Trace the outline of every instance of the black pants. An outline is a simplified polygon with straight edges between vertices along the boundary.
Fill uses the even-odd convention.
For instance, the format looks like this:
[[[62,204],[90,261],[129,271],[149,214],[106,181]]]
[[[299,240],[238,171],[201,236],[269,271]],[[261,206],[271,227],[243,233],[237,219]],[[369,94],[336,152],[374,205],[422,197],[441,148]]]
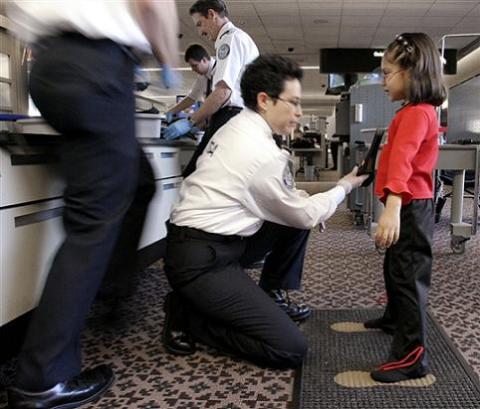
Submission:
[[[258,233],[250,238],[214,235],[197,230],[170,225],[167,240],[167,250],[165,270],[171,284],[183,304],[183,319],[188,329],[196,339],[223,352],[243,357],[259,364],[275,367],[295,367],[301,363],[307,349],[306,340],[296,325],[275,303],[244,271],[243,266],[262,258],[269,252],[260,281],[263,288],[298,288],[309,231],[267,223]]]
[[[384,317],[395,326],[394,335],[391,348],[391,359],[396,360],[401,359],[418,346],[426,347],[425,321],[426,317],[426,306],[431,277],[432,259],[432,251],[431,247],[434,223],[433,200],[414,200],[407,205],[402,207],[401,216],[400,238],[398,242],[387,250],[384,261],[384,276],[388,300]],[[421,364],[427,367],[427,358],[425,353]]]
[[[142,149],[141,152],[137,189],[133,201],[126,214],[115,246],[113,252],[114,257],[111,257],[104,280],[104,284],[111,290],[112,296],[118,299],[124,299],[135,293],[137,287],[139,270],[137,256],[137,249],[143,229],[145,219],[150,202],[154,195],[156,190],[154,177],[152,168]]]
[[[225,124],[230,119],[238,114],[242,109],[238,107],[224,107],[211,116],[208,126],[200,143],[197,147],[192,157],[183,172],[183,177],[185,178],[195,171],[196,167],[196,163],[198,159],[201,155],[206,147],[208,143],[217,130]]]
[[[119,46],[110,40],[90,40],[75,34],[67,34],[47,40],[38,50],[30,79],[30,89],[33,100],[45,119],[64,136],[60,149],[60,167],[66,182],[64,197],[65,204],[63,218],[66,236],[53,261],[39,305],[34,313],[19,360],[16,385],[27,390],[42,390],[73,377],[81,371],[80,335],[85,319],[107,267],[127,213],[135,214],[133,207],[139,203],[135,198],[139,193],[139,174],[141,151],[135,136],[133,85],[133,62]],[[139,216],[138,225],[144,224]]]

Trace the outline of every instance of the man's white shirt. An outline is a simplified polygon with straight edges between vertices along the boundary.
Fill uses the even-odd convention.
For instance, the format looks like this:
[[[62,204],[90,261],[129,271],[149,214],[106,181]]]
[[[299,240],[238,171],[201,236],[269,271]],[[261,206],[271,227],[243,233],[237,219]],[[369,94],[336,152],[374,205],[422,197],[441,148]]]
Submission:
[[[211,78],[213,83],[213,78],[216,67],[216,61],[214,58],[210,58],[209,67],[207,73],[203,75],[198,74],[196,79],[192,87],[187,96],[192,99],[196,101],[204,101],[206,96],[208,82]]]
[[[146,52],[151,52],[151,47],[132,12],[131,3],[126,0],[108,1],[110,0],[82,1],[78,0],[64,1],[43,0],[39,1],[23,1],[17,0],[8,4],[8,15],[17,25],[19,29],[18,34],[22,39],[28,42],[34,42],[39,38],[53,35],[63,32],[77,32],[89,38],[108,38],[119,44],[133,47]]]
[[[176,202],[172,210],[170,221],[179,226],[186,226],[217,234],[230,235],[250,236],[259,230],[265,220],[280,224],[303,229],[309,229],[328,219],[345,196],[345,188],[338,186],[326,192],[306,197],[295,188],[291,166],[291,154],[277,147],[273,138],[271,128],[259,114],[249,109],[244,109],[241,113],[234,117],[215,134],[198,160],[196,171],[186,178],[182,185]]]
[[[240,83],[245,66],[259,56],[259,52],[257,46],[249,35],[240,29],[234,26],[232,22],[227,22],[221,29],[215,42],[217,64],[213,78],[212,89],[221,81],[225,82],[232,92],[229,102],[225,105],[241,107],[245,107],[241,96]]]

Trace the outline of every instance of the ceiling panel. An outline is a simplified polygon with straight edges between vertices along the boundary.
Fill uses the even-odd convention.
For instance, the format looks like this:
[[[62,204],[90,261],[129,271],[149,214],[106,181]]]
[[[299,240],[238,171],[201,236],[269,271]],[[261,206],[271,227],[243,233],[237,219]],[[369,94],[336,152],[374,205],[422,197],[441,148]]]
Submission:
[[[381,26],[386,27],[401,27],[414,25],[418,25],[422,19],[422,17],[420,16],[406,16],[402,17],[388,16],[384,16],[381,21]]]
[[[228,4],[229,14],[233,17],[253,15],[255,14],[255,10],[254,5],[250,2],[228,2]]]
[[[308,39],[306,43],[309,48],[315,46],[316,44],[320,46],[336,47],[337,46],[338,34],[331,33],[333,34],[320,34],[318,35],[314,34],[308,37]],[[320,48],[322,47],[317,47]]]
[[[312,40],[311,36],[317,36],[321,35],[330,36],[338,36],[339,32],[339,26],[306,26],[308,27],[304,27],[304,34],[305,42],[311,42]]]
[[[443,27],[447,31],[452,27],[458,24],[463,18],[459,16],[445,16],[443,17],[424,17],[419,24],[421,28],[422,27]]]
[[[461,27],[467,28],[470,30],[467,32],[471,32],[473,28],[473,30],[478,33],[480,30],[480,18],[479,16],[476,16],[472,17],[465,17],[461,20],[459,21],[458,26]]]
[[[385,16],[421,16],[426,14],[432,5],[428,3],[423,3],[411,2],[407,3],[391,2],[388,6],[385,11]]]
[[[254,8],[258,14],[268,16],[272,14],[272,10],[276,11],[274,12],[275,16],[281,16],[298,15],[298,5],[294,2],[287,3],[265,2],[255,2]]]
[[[337,10],[341,10],[342,8],[342,2],[338,1],[334,2],[328,1],[318,1],[314,2],[310,1],[304,2],[297,2],[299,10],[310,10],[314,11]]]
[[[376,33],[376,29],[373,27],[347,27],[342,29],[340,32],[340,37],[342,38],[348,36],[372,36]]]
[[[298,14],[294,15],[275,15],[275,16],[263,14],[264,15],[260,15],[259,20],[265,25],[267,29],[272,26],[277,27],[281,26],[286,27],[297,27],[297,29],[301,28],[301,19]]]
[[[341,16],[341,25],[343,26],[364,27],[377,26],[381,20],[382,16]]]
[[[435,1],[433,0],[418,0],[415,2],[420,3],[422,3],[431,5],[435,3]],[[410,3],[413,1],[411,0],[393,0],[390,2],[395,3]]]
[[[460,16],[464,16],[471,11],[475,7],[475,3],[464,1],[458,1],[454,2],[450,1],[445,3],[437,2],[428,10],[427,15],[430,16],[454,16],[452,15]]]
[[[267,27],[267,31],[271,39],[276,40],[298,40],[303,39],[303,33],[294,27]]]
[[[386,4],[379,4],[379,7],[371,7],[376,5],[373,2],[371,6],[370,3],[367,8],[357,4],[353,4],[349,6],[344,5],[342,12],[342,16],[382,16],[385,12]]]
[[[322,16],[310,15],[301,16],[301,21],[305,29],[316,28],[326,27],[330,27],[334,26],[335,28],[339,29],[339,25],[341,20],[341,16],[328,16],[322,19]]]

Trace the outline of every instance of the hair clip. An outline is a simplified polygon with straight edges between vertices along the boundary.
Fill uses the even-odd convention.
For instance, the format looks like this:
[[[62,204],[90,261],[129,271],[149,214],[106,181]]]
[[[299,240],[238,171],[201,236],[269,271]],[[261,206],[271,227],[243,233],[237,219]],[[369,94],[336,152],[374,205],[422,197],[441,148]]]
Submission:
[[[408,53],[412,53],[414,49],[412,45],[408,42],[409,41],[402,36],[403,35],[399,35],[396,37],[396,41],[399,41],[403,45],[405,49]]]

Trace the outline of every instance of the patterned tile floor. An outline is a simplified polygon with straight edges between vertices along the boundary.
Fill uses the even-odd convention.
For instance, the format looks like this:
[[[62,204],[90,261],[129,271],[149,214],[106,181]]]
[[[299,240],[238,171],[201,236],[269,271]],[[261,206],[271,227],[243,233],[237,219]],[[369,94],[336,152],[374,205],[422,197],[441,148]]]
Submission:
[[[167,408],[188,409],[288,409],[291,405],[294,372],[264,369],[236,359],[227,358],[207,349],[188,357],[174,357],[165,352],[160,341],[163,320],[162,303],[168,287],[159,262],[142,273],[140,291],[123,310],[127,327],[112,329],[105,317],[105,306],[99,303],[94,306],[83,340],[85,363],[88,367],[102,361],[113,365],[117,378],[116,383],[102,400],[85,408],[146,409]],[[302,299],[314,308],[365,308],[378,306],[383,299],[382,258],[374,249],[373,243],[364,230],[353,225],[351,213],[341,208],[329,222],[325,232],[312,231],[304,273],[303,292],[296,292],[293,298]],[[480,277],[480,239],[478,234],[467,243],[465,255],[454,255],[450,249],[449,227],[446,208],[440,222],[436,227],[434,241],[434,260],[430,308],[476,373],[480,376],[480,290],[478,284]],[[0,367],[0,375],[7,383],[14,369],[14,361]],[[0,391],[0,407],[5,407],[5,393]],[[258,277],[258,271],[249,271],[254,278]]]

